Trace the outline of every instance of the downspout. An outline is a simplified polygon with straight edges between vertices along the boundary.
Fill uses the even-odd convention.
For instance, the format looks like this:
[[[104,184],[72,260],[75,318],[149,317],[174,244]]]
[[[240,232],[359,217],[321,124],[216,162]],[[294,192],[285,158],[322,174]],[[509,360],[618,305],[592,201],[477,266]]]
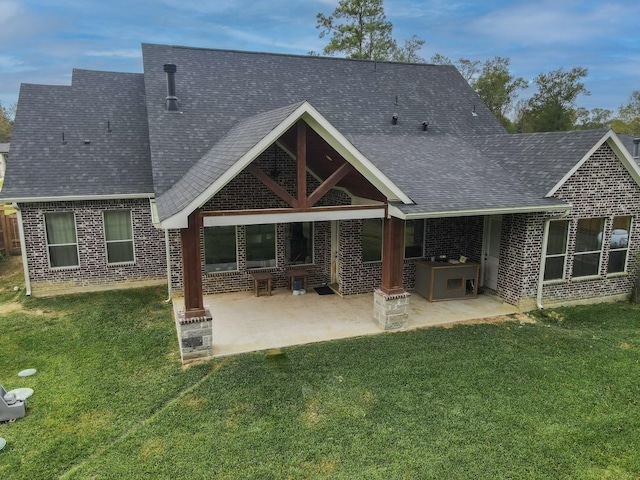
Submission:
[[[17,213],[19,236],[20,243],[21,247],[21,252],[24,274],[25,288],[25,292],[26,296],[31,296],[31,286],[28,265],[25,237],[23,225],[23,220],[21,210],[17,203],[13,203],[13,207],[16,209]]]
[[[551,217],[545,220],[541,253],[541,256],[537,289],[536,298],[536,305],[539,310],[543,310],[542,299],[543,288],[545,269],[546,252],[548,244],[548,236],[549,226],[551,221],[566,218],[569,212],[565,212],[563,215],[559,216]]]
[[[165,303],[171,302],[172,298],[171,272],[170,254],[170,250],[169,237],[168,229],[164,229],[165,233],[166,257],[167,272],[168,292],[168,297],[165,301]]]

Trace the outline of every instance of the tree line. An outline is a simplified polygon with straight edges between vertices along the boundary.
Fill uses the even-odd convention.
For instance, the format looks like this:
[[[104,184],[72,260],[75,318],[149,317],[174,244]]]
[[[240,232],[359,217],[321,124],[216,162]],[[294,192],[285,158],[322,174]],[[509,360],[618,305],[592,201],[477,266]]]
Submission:
[[[583,81],[587,77],[588,69],[578,66],[566,71],[562,68],[538,75],[532,81],[536,90],[530,98],[517,100],[518,94],[529,87],[529,82],[521,77],[515,77],[510,70],[510,58],[497,56],[484,62],[462,58],[453,61],[445,56],[436,53],[428,63],[455,65],[465,79],[510,133],[521,133],[575,130],[608,127],[619,133],[640,135],[640,90],[633,91],[627,104],[621,106],[616,113],[608,109],[595,108],[590,111],[577,105],[578,96],[590,94]],[[319,38],[330,37],[322,53],[326,55],[342,55],[349,58],[416,63],[427,63],[418,53],[425,41],[414,35],[400,45],[393,37],[393,24],[386,19],[382,0],[341,0],[333,13],[328,16],[318,12],[316,26],[320,31]]]

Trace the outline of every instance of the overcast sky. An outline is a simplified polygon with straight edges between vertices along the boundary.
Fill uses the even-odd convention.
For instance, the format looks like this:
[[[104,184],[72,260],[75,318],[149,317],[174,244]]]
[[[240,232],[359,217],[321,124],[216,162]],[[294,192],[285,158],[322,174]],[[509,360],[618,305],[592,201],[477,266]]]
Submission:
[[[303,54],[313,51],[320,52],[328,40],[318,38],[315,15],[319,12],[329,15],[338,4],[336,0],[20,0],[0,0],[0,101],[5,107],[17,101],[20,83],[70,84],[72,68],[133,72],[142,72],[141,43],[158,43],[213,48]],[[386,16],[394,24],[394,37],[401,41],[415,33],[426,42],[420,54],[428,61],[435,52],[454,59],[462,57],[482,61],[495,56],[510,57],[514,74],[531,81],[537,74],[561,68],[588,67],[589,73],[585,83],[592,95],[579,98],[578,106],[607,108],[614,111],[628,100],[633,91],[640,89],[640,0],[477,0],[384,0]]]

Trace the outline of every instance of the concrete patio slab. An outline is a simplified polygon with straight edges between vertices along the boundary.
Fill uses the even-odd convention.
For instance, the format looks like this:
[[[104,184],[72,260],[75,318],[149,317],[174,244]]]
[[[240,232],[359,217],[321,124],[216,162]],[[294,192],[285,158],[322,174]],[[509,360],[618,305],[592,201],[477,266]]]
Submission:
[[[305,295],[294,295],[286,289],[277,289],[269,296],[254,297],[251,291],[204,296],[204,302],[213,315],[213,352],[216,357],[323,341],[384,333],[376,324],[372,317],[373,305],[373,293],[343,297],[337,295],[318,295],[312,288]],[[418,294],[413,294],[410,299],[410,309],[408,325],[399,331],[403,331],[517,313],[518,309],[488,295],[480,295],[475,299],[469,299],[440,302],[429,302]],[[176,297],[173,301],[174,315],[184,308],[184,300]]]

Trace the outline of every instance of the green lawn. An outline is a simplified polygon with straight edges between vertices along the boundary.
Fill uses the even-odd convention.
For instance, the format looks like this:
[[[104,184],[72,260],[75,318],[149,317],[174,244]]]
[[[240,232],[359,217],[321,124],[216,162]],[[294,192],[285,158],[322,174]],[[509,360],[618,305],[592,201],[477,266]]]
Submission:
[[[263,353],[240,355],[186,368],[180,367],[175,330],[161,288],[29,300],[12,290],[20,274],[9,275],[7,263],[0,270],[0,382],[9,389],[28,386],[35,390],[25,418],[0,426],[0,435],[9,442],[0,455],[0,478],[22,479],[79,478],[228,479],[417,479],[531,478],[638,479],[640,475],[640,308],[623,303],[557,310],[532,324],[468,325],[391,334],[286,349],[283,356],[267,359]],[[39,369],[34,377],[18,378],[17,371],[31,367]]]

